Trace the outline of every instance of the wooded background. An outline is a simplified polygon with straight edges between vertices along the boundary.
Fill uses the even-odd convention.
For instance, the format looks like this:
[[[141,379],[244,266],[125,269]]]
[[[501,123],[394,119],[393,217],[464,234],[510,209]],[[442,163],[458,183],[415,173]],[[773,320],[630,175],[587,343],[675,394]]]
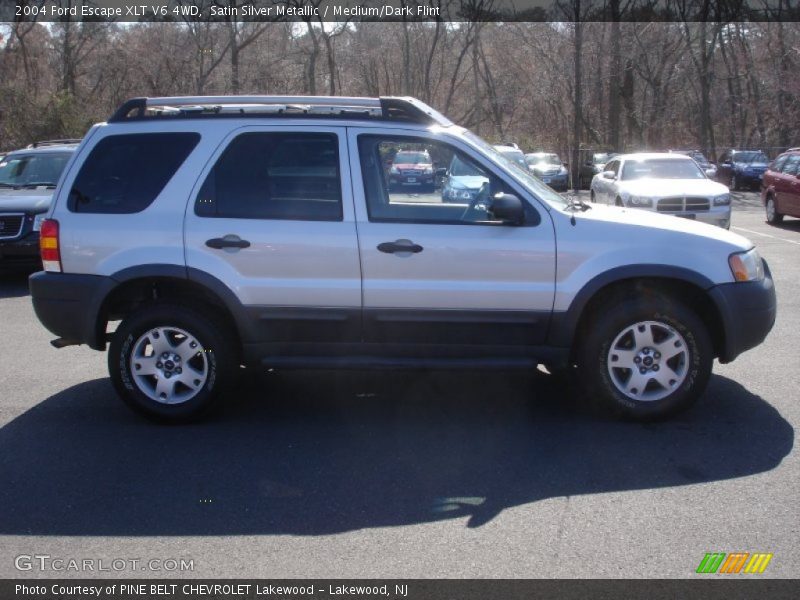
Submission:
[[[133,96],[236,94],[412,95],[419,98],[490,141],[515,141],[526,151],[547,150],[575,159],[578,147],[613,150],[684,148],[702,149],[713,158],[726,147],[763,148],[772,156],[780,149],[800,144],[800,22],[582,22],[600,0],[565,0],[550,22],[427,22],[369,23],[271,22],[75,23],[7,22],[0,27],[0,150],[17,148],[39,139],[81,137],[92,123],[105,120],[122,101]],[[610,0],[601,6],[613,14],[623,0]],[[492,0],[472,0],[490,6]]]

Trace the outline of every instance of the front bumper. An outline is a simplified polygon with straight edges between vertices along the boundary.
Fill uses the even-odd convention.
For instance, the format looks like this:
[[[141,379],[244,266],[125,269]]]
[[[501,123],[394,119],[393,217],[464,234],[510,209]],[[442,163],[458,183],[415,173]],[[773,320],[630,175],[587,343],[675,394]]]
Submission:
[[[737,171],[735,175],[739,184],[742,185],[756,186],[757,184],[759,187],[763,179],[764,172],[759,172]]]
[[[15,239],[5,240],[0,240],[0,267],[20,265],[40,266],[39,235],[39,231],[30,231]]]
[[[99,330],[99,316],[102,304],[107,295],[117,283],[110,277],[92,275],[38,272],[29,277],[29,286],[34,310],[41,323],[51,332],[57,336],[71,342],[85,344],[94,349],[101,350],[105,349],[105,332]]]
[[[764,260],[765,277],[762,281],[744,282],[721,284],[711,288],[709,292],[720,313],[724,332],[724,343],[720,351],[719,361],[723,363],[731,362],[741,353],[762,343],[774,325],[777,309],[775,288],[768,265]]]

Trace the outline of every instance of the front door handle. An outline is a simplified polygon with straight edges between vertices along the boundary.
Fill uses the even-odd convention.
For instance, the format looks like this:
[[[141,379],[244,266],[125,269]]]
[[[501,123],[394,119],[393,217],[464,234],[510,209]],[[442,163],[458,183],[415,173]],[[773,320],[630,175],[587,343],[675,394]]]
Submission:
[[[378,245],[377,249],[384,253],[418,253],[422,251],[423,247],[406,239],[400,239],[393,242],[385,242]]]
[[[251,243],[248,241],[242,239],[235,235],[227,235],[221,238],[214,238],[210,239],[205,242],[206,246],[215,249],[235,248],[240,249],[250,247]]]

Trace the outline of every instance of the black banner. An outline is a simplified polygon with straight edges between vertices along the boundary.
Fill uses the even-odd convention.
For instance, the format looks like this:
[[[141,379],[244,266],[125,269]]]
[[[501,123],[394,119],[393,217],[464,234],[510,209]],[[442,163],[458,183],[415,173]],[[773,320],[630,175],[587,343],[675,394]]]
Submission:
[[[83,600],[87,599],[106,600],[299,600],[313,598],[328,600],[372,600],[382,598],[393,600],[444,600],[589,599],[593,600],[630,598],[659,599],[702,598],[706,600],[772,599],[795,598],[799,581],[743,578],[739,576],[712,576],[714,579],[676,580],[379,580],[71,580],[0,580],[0,597],[4,600]]]
[[[800,21],[800,0],[372,0],[0,0],[0,21],[33,20],[48,22],[59,21],[173,22],[194,21],[299,21],[322,22],[485,21],[489,22],[606,21],[632,22],[677,21]]]

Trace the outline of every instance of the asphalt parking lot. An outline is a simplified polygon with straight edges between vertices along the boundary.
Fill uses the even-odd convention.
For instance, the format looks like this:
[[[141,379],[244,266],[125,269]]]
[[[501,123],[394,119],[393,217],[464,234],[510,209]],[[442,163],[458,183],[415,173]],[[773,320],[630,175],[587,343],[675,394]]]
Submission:
[[[800,461],[794,449],[800,424],[797,377],[800,372],[800,220],[788,219],[779,228],[766,225],[756,193],[736,193],[732,228],[753,240],[771,266],[778,293],[778,321],[766,342],[729,365],[718,365],[703,401],[691,411],[667,423],[639,425],[606,421],[579,408],[567,386],[540,372],[276,372],[248,375],[222,415],[207,423],[184,427],[156,426],[131,414],[115,396],[106,373],[105,355],[82,347],[55,350],[33,314],[24,276],[4,275],[0,285],[0,577],[84,577],[92,573],[17,571],[14,558],[21,555],[101,559],[192,559],[195,569],[179,575],[199,577],[691,577],[706,552],[769,552],[775,554],[764,576],[795,578],[800,571],[798,492],[800,488]],[[103,576],[167,576],[175,573],[124,570]]]

